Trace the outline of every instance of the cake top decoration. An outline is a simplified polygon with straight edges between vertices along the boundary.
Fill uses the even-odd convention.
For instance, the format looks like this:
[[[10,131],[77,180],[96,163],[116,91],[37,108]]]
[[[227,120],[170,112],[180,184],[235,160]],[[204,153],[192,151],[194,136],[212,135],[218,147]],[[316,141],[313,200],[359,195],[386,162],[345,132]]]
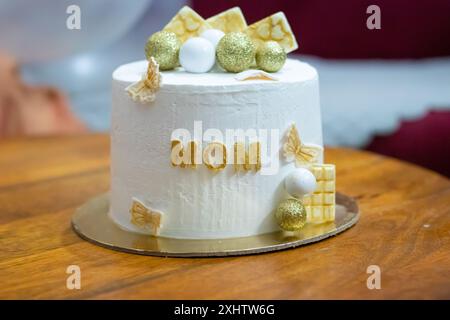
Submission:
[[[219,42],[216,49],[216,56],[218,64],[227,71],[236,73],[241,72],[250,68],[255,59],[255,47],[251,38],[244,33],[238,32],[230,32],[232,33],[225,34]]]
[[[279,79],[275,76],[274,75],[264,71],[260,70],[249,69],[249,70],[244,71],[239,73],[234,76],[235,79],[239,81],[254,80],[263,80],[278,81]]]
[[[137,102],[146,103],[153,102],[155,99],[155,94],[159,89],[161,85],[161,74],[159,71],[159,66],[154,57],[150,57],[146,74],[145,74],[141,80],[132,84],[126,88],[126,90],[133,100]]]
[[[255,57],[257,66],[262,70],[269,72],[276,72],[280,70],[284,65],[287,58],[285,50],[281,47],[279,43],[275,41],[266,41],[260,45],[256,53]]]
[[[175,33],[167,31],[160,31],[153,34],[147,41],[145,48],[145,54],[148,61],[152,57],[156,60],[161,70],[169,70],[173,69],[179,65],[179,53],[182,43],[177,37]]]
[[[254,23],[248,26],[240,7],[234,7],[205,19],[188,6],[184,6],[178,12],[162,30],[154,34],[148,39],[145,49],[147,59],[154,57],[160,66],[161,70],[170,70],[176,68],[181,64],[185,72],[200,73],[209,72],[218,68],[213,68],[214,64],[229,72],[237,73],[245,70],[258,68],[267,72],[277,72],[284,66],[286,59],[286,54],[297,49],[298,45],[287,19],[283,12],[279,12]],[[215,51],[206,46],[200,37],[212,43]],[[181,60],[181,52],[184,53]]]

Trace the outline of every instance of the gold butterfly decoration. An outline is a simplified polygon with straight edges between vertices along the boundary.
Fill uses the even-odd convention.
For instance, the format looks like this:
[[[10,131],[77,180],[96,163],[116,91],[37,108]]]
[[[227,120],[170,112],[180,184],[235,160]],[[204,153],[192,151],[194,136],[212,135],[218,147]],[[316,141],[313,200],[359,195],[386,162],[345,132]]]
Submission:
[[[132,204],[130,211],[131,217],[131,223],[141,228],[144,228],[150,231],[152,235],[158,235],[162,224],[163,213],[159,211],[148,208],[142,203],[134,198]]]
[[[161,74],[159,71],[159,65],[156,61],[154,57],[151,57],[149,61],[147,71],[141,80],[132,84],[126,88],[126,90],[133,100],[137,102],[146,103],[153,102],[156,97],[156,91],[158,91],[161,85]]]
[[[319,154],[321,150],[321,146],[303,144],[301,140],[297,129],[294,123],[288,131],[287,140],[283,146],[284,155],[287,161],[291,162],[294,161],[296,166],[300,166],[309,164],[317,162]]]

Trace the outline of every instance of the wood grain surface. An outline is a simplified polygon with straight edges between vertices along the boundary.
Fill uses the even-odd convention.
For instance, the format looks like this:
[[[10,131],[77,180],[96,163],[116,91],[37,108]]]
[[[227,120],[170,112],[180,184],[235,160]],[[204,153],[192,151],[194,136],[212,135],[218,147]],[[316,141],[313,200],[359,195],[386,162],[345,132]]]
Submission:
[[[402,162],[374,154],[346,149],[326,149],[326,160],[337,165],[337,191],[356,197],[362,212],[359,224],[340,235],[306,247],[259,255],[223,258],[164,258],[134,255],[112,251],[83,241],[70,228],[70,218],[75,208],[90,198],[109,189],[109,138],[105,135],[88,135],[76,137],[5,139],[0,144],[0,299],[38,299],[42,298],[97,299],[307,299],[325,298],[344,299],[414,298],[423,299],[433,298],[450,299],[450,181],[436,173]],[[81,290],[66,289],[66,268],[71,265],[78,265],[81,270]],[[366,285],[368,265],[378,265],[381,269],[381,290],[369,290]]]

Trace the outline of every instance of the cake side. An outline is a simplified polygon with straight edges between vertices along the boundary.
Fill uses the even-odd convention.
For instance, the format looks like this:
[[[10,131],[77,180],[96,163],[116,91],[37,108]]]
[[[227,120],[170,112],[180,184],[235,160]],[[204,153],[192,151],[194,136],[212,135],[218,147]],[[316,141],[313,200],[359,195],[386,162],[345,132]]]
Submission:
[[[125,89],[132,83],[139,80],[146,71],[147,62],[137,62],[119,67],[113,74],[113,99],[111,137],[111,202],[110,217],[123,228],[134,232],[153,233],[137,226],[131,222],[130,209],[136,199],[146,204],[157,212],[165,213],[159,235],[165,237],[199,239],[241,237],[275,231],[279,229],[273,214],[279,202],[289,197],[284,187],[284,179],[295,167],[294,163],[286,161],[281,152],[287,131],[294,122],[304,142],[319,147],[317,163],[323,163],[322,136],[317,73],[313,67],[301,62],[288,59],[283,69],[276,73],[277,81],[246,80],[237,81],[234,74],[221,72],[201,74],[188,73],[180,69],[162,73],[162,86],[158,92],[156,100],[150,105],[139,104],[130,99]],[[181,132],[191,133],[190,140],[205,148],[213,141],[221,141],[229,155],[233,153],[235,140],[227,140],[227,131],[239,130],[256,130],[256,139],[267,141],[263,163],[260,170],[237,170],[231,162],[219,170],[212,170],[203,164],[187,168],[173,165],[171,161],[171,142],[175,140],[174,134]]]

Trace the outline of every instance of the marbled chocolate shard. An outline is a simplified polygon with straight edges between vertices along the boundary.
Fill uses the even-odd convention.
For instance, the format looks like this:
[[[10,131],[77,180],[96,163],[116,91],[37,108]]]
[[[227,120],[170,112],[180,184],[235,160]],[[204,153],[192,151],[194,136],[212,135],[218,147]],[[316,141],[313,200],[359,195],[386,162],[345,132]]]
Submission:
[[[239,7],[234,7],[229,9],[207,19],[206,21],[210,24],[212,28],[221,30],[225,33],[234,32],[243,32],[247,28],[247,24],[242,12]]]
[[[283,12],[278,12],[255,23],[249,26],[245,31],[254,41],[256,45],[258,45],[263,42],[272,40],[278,42],[283,48],[287,53],[291,52],[297,49],[298,45],[294,35],[288,22],[286,17]]]
[[[185,6],[179,10],[179,11],[172,19],[164,28],[163,30],[172,32],[176,34],[180,41],[184,42],[188,39],[192,37],[200,36],[203,31],[213,28],[202,17],[188,6]]]

